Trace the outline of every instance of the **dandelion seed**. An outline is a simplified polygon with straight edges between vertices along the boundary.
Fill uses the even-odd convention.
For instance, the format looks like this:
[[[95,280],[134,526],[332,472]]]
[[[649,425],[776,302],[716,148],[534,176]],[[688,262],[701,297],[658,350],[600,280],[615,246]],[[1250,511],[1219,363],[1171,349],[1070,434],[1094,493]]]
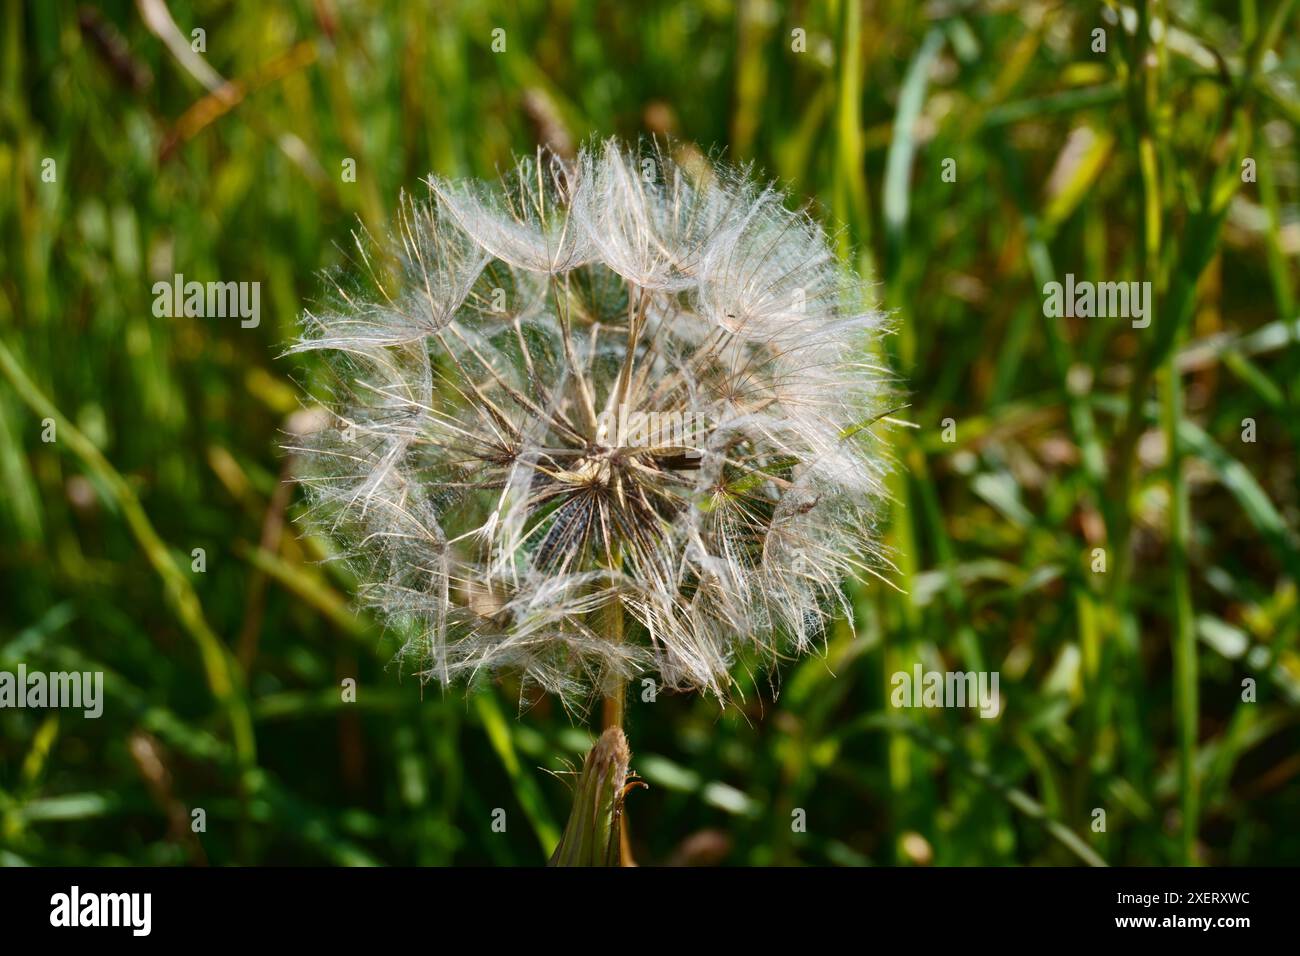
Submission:
[[[428,202],[406,201],[392,241],[360,237],[359,248],[379,292],[366,298],[341,291],[334,309],[307,317],[295,352],[326,351],[336,378],[328,403],[334,418],[302,450],[310,519],[329,532],[358,570],[360,598],[410,635],[403,653],[425,678],[449,682],[506,669],[578,706],[592,693],[651,672],[662,686],[728,695],[733,663],[747,648],[768,656],[811,650],[830,616],[843,610],[842,580],[881,560],[873,527],[887,459],[872,428],[891,398],[888,375],[872,363],[883,319],[866,305],[861,282],[835,259],[824,231],[807,214],[789,211],[779,190],[754,184],[748,172],[705,163],[683,169],[658,145],[633,151],[612,141],[585,148],[571,164],[543,152],[524,160],[496,187],[432,180]],[[665,436],[608,426],[621,409],[692,423],[688,433]],[[628,621],[615,637],[598,625],[612,607]]]

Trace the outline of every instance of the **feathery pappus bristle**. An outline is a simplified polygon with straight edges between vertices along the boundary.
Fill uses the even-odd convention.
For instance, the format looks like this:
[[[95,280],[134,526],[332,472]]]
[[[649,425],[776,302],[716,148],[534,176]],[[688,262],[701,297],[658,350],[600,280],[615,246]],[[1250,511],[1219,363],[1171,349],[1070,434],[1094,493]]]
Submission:
[[[869,306],[862,281],[836,259],[825,232],[806,214],[786,208],[783,193],[719,162],[680,164],[658,143],[632,148],[611,141],[589,145],[571,162],[539,151],[495,185],[429,179],[429,200],[405,200],[393,237],[358,244],[378,292],[365,297],[343,292],[328,310],[304,316],[304,333],[292,350],[328,352],[337,383],[327,401],[333,420],[298,447],[311,520],[327,531],[357,568],[360,599],[410,635],[404,653],[425,677],[447,683],[507,668],[574,705],[615,682],[653,673],[664,686],[728,695],[737,653],[749,647],[770,658],[813,648],[829,616],[843,612],[842,579],[883,565],[874,522],[889,461],[874,424],[893,397],[888,373],[875,362],[884,317]],[[602,632],[604,613],[616,604],[628,623],[617,638]]]

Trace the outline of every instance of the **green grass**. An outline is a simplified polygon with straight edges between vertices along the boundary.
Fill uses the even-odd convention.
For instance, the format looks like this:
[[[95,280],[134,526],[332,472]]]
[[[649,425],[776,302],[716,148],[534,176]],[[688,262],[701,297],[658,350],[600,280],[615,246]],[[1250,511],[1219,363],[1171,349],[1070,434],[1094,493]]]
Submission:
[[[206,29],[206,50],[186,68],[125,0],[80,25],[76,3],[4,1],[0,47],[0,668],[103,669],[108,702],[97,722],[68,711],[0,710],[0,863],[542,863],[567,816],[568,782],[592,735],[548,699],[521,710],[511,679],[446,694],[390,667],[397,640],[350,610],[351,584],[320,539],[299,536],[280,443],[316,366],[281,356],[301,311],[324,298],[322,271],[342,267],[357,221],[377,230],[425,174],[489,176],[516,152],[603,135],[667,134],[757,165],[812,207],[897,321],[886,352],[908,388],[883,539],[894,550],[892,584],[851,582],[856,618],[829,633],[824,653],[751,678],[737,708],[680,695],[628,702],[633,766],[650,786],[629,797],[633,847],[642,862],[716,859],[735,864],[1227,864],[1300,862],[1300,542],[1300,318],[1295,294],[1300,243],[1300,15],[1294,2],[1110,5],[1137,31],[1122,30],[1095,4],[646,2],[373,4],[169,2],[184,48],[194,27]],[[920,662],[928,669],[999,671],[1005,712],[990,721],[966,711],[892,709],[889,676]],[[1041,286],[1070,272],[1080,279],[1152,282],[1155,321],[1137,330],[1126,320],[1045,317]],[[178,271],[190,279],[261,282],[262,322],[154,318],[152,283]],[[210,70],[238,85],[215,95],[203,82]],[[193,809],[206,811],[206,833],[190,832]]]

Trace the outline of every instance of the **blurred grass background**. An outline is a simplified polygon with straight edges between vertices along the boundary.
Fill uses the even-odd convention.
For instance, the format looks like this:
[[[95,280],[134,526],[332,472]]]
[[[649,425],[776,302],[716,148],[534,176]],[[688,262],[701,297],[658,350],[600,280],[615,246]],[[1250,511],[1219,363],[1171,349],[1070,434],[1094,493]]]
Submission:
[[[0,864],[541,863],[568,811],[564,768],[579,762],[591,734],[547,699],[518,714],[518,688],[507,680],[466,701],[387,668],[396,640],[349,613],[349,581],[289,522],[297,504],[280,446],[312,366],[280,357],[301,309],[322,297],[321,270],[343,264],[357,218],[375,228],[425,173],[484,176],[541,142],[568,151],[590,135],[664,133],[756,164],[813,206],[900,321],[889,353],[910,390],[888,537],[900,561],[896,586],[851,584],[857,620],[832,632],[824,655],[782,667],[778,694],[760,677],[737,709],[682,695],[629,704],[633,766],[650,786],[630,796],[632,844],[641,862],[764,864],[1300,863],[1300,658],[1297,651],[1300,178],[1300,17],[1292,0],[1195,3],[700,0],[412,3],[0,0],[0,669],[104,670],[107,702],[97,722],[70,711],[0,710]],[[990,722],[965,711],[891,709],[889,675],[919,662],[929,669],[998,670],[1004,713]],[[1070,271],[1080,279],[1153,282],[1155,322],[1044,317],[1042,285]],[[152,284],[179,271],[188,279],[261,282],[262,321],[154,318]],[[340,700],[346,677],[358,680],[356,703]]]

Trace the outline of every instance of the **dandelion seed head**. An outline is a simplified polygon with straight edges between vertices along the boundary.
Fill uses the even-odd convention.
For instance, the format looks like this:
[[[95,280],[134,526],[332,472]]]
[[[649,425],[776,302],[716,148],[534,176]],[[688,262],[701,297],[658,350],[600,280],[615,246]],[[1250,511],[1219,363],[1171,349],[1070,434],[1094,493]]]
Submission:
[[[679,164],[657,143],[633,148],[612,141],[590,145],[571,163],[539,151],[493,185],[430,179],[428,200],[405,199],[391,237],[358,236],[358,254],[376,290],[368,295],[341,290],[328,309],[306,315],[294,352],[321,351],[330,358],[329,421],[299,446],[308,522],[328,533],[357,571],[359,598],[406,636],[402,655],[425,678],[450,683],[506,670],[576,706],[615,682],[652,674],[663,686],[729,696],[738,657],[809,652],[844,605],[843,579],[884,563],[875,525],[888,459],[874,423],[892,398],[889,376],[876,362],[883,317],[869,306],[862,281],[836,259],[825,232],[807,214],[787,209],[783,193],[721,163]],[[616,606],[626,622],[617,638],[602,625]]]

